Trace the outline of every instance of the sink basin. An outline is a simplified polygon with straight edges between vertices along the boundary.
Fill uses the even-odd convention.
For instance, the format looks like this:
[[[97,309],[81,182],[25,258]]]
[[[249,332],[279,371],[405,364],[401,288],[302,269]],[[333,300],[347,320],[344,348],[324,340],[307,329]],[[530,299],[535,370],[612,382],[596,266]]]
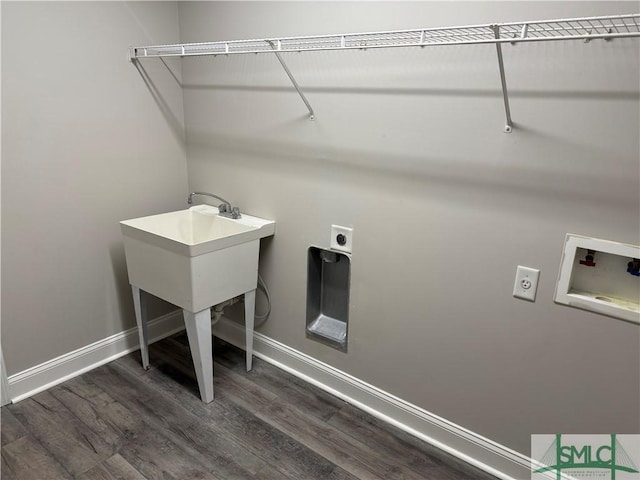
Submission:
[[[238,219],[227,218],[219,215],[218,209],[207,205],[199,205],[188,209],[133,219],[120,222],[123,235],[144,241],[186,256],[192,257],[272,235],[275,231],[275,222],[244,214]]]
[[[275,234],[275,222],[244,214],[238,219],[231,219],[219,215],[217,208],[206,205],[198,205],[188,209],[133,219],[120,222],[130,283],[135,286],[191,312],[197,312],[256,288],[259,246],[260,239]]]

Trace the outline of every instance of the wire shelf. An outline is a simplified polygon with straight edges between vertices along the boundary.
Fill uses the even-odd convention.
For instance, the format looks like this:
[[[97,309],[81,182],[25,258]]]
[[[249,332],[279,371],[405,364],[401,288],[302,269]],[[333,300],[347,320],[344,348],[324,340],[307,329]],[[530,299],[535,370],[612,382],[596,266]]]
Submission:
[[[640,14],[618,15],[537,21],[502,23],[479,25],[361,33],[225,41],[137,47],[130,47],[129,60],[158,57],[185,57],[192,56],[270,53],[276,56],[309,112],[309,118],[314,120],[315,112],[280,54],[290,52],[405,47],[422,47],[448,45],[494,44],[496,48],[505,113],[504,132],[511,133],[513,128],[501,44],[540,41],[581,40],[588,42],[595,39],[605,39],[640,37]]]
[[[129,54],[131,59],[155,57],[182,57],[204,55],[221,55],[259,53],[292,52],[403,47],[421,47],[446,45],[493,44],[543,41],[608,39],[631,37],[640,37],[640,14],[620,15],[492,24],[407,30],[313,36],[224,41],[197,43],[132,47]]]

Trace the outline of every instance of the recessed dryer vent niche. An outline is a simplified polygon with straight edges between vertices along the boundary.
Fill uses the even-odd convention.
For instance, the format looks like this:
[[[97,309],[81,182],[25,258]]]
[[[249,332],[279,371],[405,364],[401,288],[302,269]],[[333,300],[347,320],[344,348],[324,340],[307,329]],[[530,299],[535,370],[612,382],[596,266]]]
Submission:
[[[309,247],[308,252],[307,305],[306,316],[306,336],[339,350],[347,352],[349,310],[350,276],[350,258],[348,254],[314,247]]]
[[[632,245],[571,234],[567,234],[555,295],[555,302],[633,322],[640,323],[640,247]]]

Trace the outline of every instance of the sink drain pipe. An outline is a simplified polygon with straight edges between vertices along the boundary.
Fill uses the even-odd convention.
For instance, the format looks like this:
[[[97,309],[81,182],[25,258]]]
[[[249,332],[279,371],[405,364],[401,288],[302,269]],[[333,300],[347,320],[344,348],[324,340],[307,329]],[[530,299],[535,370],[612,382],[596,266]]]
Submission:
[[[213,306],[211,309],[211,320],[212,320],[211,324],[213,325],[217,324],[220,320],[223,314],[224,308],[231,305],[239,302],[243,297],[239,296]]]
[[[244,301],[244,296],[241,295],[215,305],[211,309],[211,315],[212,325],[218,324],[223,314],[225,308],[239,302]],[[266,322],[271,312],[271,300],[269,291],[262,277],[258,273],[258,289],[261,289],[265,294],[267,301],[267,310],[265,314],[259,315],[255,315],[255,319],[259,322],[253,327],[255,328],[259,327]]]

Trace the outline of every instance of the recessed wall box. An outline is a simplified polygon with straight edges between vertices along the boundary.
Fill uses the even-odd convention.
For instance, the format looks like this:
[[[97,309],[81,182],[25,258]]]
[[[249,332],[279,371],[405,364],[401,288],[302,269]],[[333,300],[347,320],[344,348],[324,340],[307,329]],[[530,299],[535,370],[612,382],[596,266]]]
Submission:
[[[346,352],[348,343],[349,298],[350,284],[350,258],[347,254],[310,246],[308,253],[307,313],[306,318],[306,337],[318,341],[333,348]]]
[[[571,234],[567,234],[555,294],[555,302],[566,305],[587,310],[640,324],[640,277],[629,272],[629,264],[640,257],[640,250],[639,246]],[[593,257],[585,263],[587,256]]]

